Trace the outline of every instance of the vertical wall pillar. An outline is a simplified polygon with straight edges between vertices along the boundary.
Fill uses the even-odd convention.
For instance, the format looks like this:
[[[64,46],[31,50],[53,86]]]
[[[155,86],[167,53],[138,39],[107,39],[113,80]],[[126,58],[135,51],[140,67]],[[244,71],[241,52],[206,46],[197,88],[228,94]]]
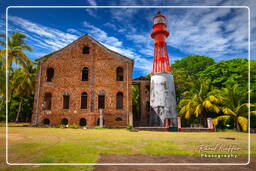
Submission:
[[[103,109],[100,109],[100,128],[103,128]]]
[[[181,131],[181,118],[179,117],[177,117],[178,123],[178,131]]]
[[[213,131],[214,133],[213,121],[212,123],[212,118],[207,118],[207,123],[208,127],[212,133]]]

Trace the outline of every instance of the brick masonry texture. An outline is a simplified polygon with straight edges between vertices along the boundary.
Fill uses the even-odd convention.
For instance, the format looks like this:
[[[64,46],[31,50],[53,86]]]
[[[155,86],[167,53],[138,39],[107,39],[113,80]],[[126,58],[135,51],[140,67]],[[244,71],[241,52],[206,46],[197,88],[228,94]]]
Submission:
[[[140,119],[139,126],[148,126],[149,124],[149,117],[150,113],[148,109],[150,109],[150,106],[147,107],[147,103],[151,102],[150,101],[150,81],[140,81],[140,107],[141,105],[140,112],[140,117],[141,115]]]
[[[108,49],[86,34],[77,40],[60,50],[39,59],[40,63],[38,69],[35,92],[34,105],[32,120],[32,125],[42,125],[45,118],[50,119],[50,125],[55,126],[61,124],[62,118],[67,118],[70,124],[79,124],[81,118],[86,118],[86,127],[96,127],[98,118],[99,118],[98,99],[98,94],[105,94],[105,109],[103,110],[104,120],[104,127],[124,127],[128,125],[128,122],[132,122],[132,82],[133,60],[112,51]],[[52,93],[52,101],[51,110],[45,110],[43,107],[45,93]],[[116,109],[116,95],[119,91],[123,93],[123,109]],[[66,91],[70,94],[70,98],[69,109],[63,109],[63,95]],[[116,81],[116,67],[122,67],[124,72],[124,81]],[[54,68],[54,76],[52,82],[46,82],[46,74],[47,68]],[[81,92],[87,92],[87,109],[81,109]],[[89,70],[89,77],[88,81],[82,81],[82,69],[87,66]],[[85,46],[89,46],[89,54],[83,54],[83,49]],[[116,121],[116,118],[122,118],[122,121]]]
[[[142,77],[136,78],[133,81],[133,85],[135,86],[139,86],[139,108],[137,107],[133,108],[138,110],[140,111],[137,111],[135,110],[133,123],[135,127],[142,127],[149,126],[150,110],[150,78],[147,78],[143,76]],[[136,118],[136,113],[138,113],[139,117],[137,116]]]

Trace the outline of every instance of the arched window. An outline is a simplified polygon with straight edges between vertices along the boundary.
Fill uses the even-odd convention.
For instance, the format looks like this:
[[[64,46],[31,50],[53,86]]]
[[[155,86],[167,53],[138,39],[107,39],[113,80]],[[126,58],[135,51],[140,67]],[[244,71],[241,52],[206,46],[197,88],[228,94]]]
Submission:
[[[117,67],[116,72],[116,80],[119,81],[123,81],[124,78],[123,73],[123,68],[119,67]]]
[[[81,95],[81,109],[87,109],[87,93],[85,92],[84,91]]]
[[[68,125],[68,119],[64,118],[61,120],[61,124],[64,125]]]
[[[83,54],[89,54],[89,47],[88,46],[84,46],[83,50]]]
[[[82,70],[82,81],[88,81],[88,75],[89,71],[88,67],[84,67]]]
[[[52,98],[52,94],[50,93],[45,93],[44,98],[44,109],[47,110],[51,110]]]
[[[65,92],[63,95],[63,109],[69,109],[69,106],[70,96],[68,92]]]
[[[105,107],[105,95],[104,94],[100,94],[99,96],[98,94],[98,109],[104,109]]]
[[[122,118],[120,117],[118,117],[114,120],[117,121],[122,121]]]
[[[52,68],[47,68],[46,77],[47,75],[47,82],[51,82],[53,80],[54,74],[54,69]]]
[[[122,92],[118,92],[116,96],[116,109],[123,109],[123,93]]]
[[[45,125],[49,125],[50,124],[50,120],[47,118],[46,117],[43,121],[44,126]]]
[[[86,126],[87,123],[85,118],[81,118],[79,123],[81,127],[82,126]]]

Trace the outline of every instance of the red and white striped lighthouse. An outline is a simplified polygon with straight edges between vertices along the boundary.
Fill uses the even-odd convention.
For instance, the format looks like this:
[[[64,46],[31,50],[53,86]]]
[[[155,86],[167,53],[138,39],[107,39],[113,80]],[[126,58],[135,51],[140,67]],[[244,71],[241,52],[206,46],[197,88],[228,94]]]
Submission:
[[[167,24],[166,17],[159,11],[156,16],[153,17],[153,23],[154,21],[153,30],[151,36],[154,40],[154,57],[152,73],[154,74],[164,72],[171,72],[170,66],[167,49],[166,44],[166,39],[169,35],[169,33],[167,30]]]
[[[171,72],[167,49],[166,44],[166,39],[169,35],[169,32],[167,30],[166,17],[159,12],[153,19],[154,22],[153,27],[153,31],[151,36],[154,40],[155,47],[154,50],[154,55],[153,68],[151,77],[150,90],[150,126],[162,126],[169,127],[173,130],[177,130],[177,120],[176,99],[174,82],[174,78]]]

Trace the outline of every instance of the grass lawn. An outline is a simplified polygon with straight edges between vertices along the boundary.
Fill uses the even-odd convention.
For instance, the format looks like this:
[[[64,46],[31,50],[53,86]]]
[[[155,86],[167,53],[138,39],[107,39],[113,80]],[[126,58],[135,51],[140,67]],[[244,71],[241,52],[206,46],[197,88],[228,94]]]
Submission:
[[[85,130],[81,129],[41,128],[21,127],[9,127],[9,162],[12,163],[90,163],[96,163],[99,158],[100,154],[138,154],[161,155],[183,155],[200,156],[198,149],[199,145],[203,144],[205,145],[209,144],[211,145],[220,144],[235,145],[242,149],[235,154],[242,156],[247,155],[247,133],[229,132],[203,132],[199,133],[185,132],[155,132],[145,131],[133,132],[123,129],[89,129]],[[1,147],[0,155],[1,164],[0,169],[13,170],[13,169],[24,170],[36,169],[41,170],[92,170],[94,166],[22,166],[16,167],[4,165],[5,159],[5,149]],[[256,134],[251,134],[252,149],[252,155],[256,157]],[[0,136],[1,142],[0,146],[5,148],[5,128],[0,126]],[[223,137],[230,137],[235,138],[235,140],[223,139]]]

